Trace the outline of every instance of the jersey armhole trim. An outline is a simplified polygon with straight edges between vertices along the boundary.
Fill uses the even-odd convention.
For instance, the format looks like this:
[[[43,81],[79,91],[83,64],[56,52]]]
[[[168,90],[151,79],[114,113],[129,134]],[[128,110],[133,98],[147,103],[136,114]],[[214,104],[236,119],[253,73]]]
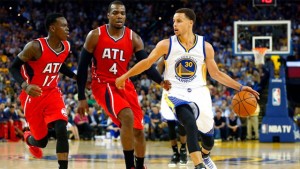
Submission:
[[[172,38],[170,36],[169,40],[170,42],[168,52],[166,56],[165,55],[165,60],[167,60],[171,51],[172,45]]]
[[[205,37],[203,36],[202,40],[203,38],[203,49],[204,59],[206,59],[205,45]]]
[[[38,41],[41,47],[42,53],[44,50],[43,46],[41,40],[41,39],[36,39],[36,41]]]

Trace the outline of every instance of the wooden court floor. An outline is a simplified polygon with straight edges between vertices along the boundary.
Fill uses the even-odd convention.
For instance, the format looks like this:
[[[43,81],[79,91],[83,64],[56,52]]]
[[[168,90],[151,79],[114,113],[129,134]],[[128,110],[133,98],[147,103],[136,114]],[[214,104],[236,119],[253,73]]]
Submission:
[[[300,169],[300,143],[260,143],[257,141],[251,141],[241,142],[238,141],[234,142],[216,142],[212,154],[212,158],[219,169]],[[69,169],[125,169],[120,141],[112,141],[108,140],[100,141],[70,141]],[[21,141],[19,142],[0,142],[0,169],[58,169],[57,165],[55,151],[55,141],[50,141],[47,147],[43,150],[44,154],[43,159],[35,159],[31,157],[25,144]],[[168,142],[153,142],[147,141],[147,151],[145,163],[149,169],[194,169],[191,161],[185,166],[168,167],[168,162],[171,156],[171,150]]]

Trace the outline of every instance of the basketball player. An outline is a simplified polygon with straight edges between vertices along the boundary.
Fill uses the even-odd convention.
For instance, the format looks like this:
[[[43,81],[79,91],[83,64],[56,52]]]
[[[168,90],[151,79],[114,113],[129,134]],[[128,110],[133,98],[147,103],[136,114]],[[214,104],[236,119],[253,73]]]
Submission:
[[[175,167],[178,162],[181,165],[185,165],[187,164],[187,160],[186,141],[186,133],[184,128],[181,124],[177,123],[177,121],[172,118],[170,119],[172,120],[168,120],[168,116],[167,116],[163,118],[167,119],[167,121],[170,141],[173,153],[171,160],[168,165],[170,167]],[[160,74],[162,74],[163,73],[165,69],[164,64],[164,59],[161,58],[158,63],[156,67]],[[161,111],[171,111],[165,102],[165,100],[162,96],[161,103]],[[176,129],[176,125],[178,126],[178,130],[180,142],[181,144],[180,151],[178,152],[177,138]],[[162,113],[162,115],[163,115],[167,113]],[[163,94],[165,92],[164,90]]]
[[[214,59],[214,51],[211,45],[204,41],[204,37],[193,33],[193,26],[196,20],[196,16],[193,10],[186,8],[181,8],[176,11],[173,18],[173,26],[175,35],[167,39],[161,40],[147,58],[138,63],[122,76],[116,79],[116,86],[120,89],[127,90],[125,83],[129,77],[136,75],[147,69],[162,56],[164,56],[165,62],[165,68],[164,79],[169,80],[172,86],[170,90],[163,96],[168,104],[170,108],[174,110],[175,114],[168,114],[179,121],[184,127],[187,133],[187,142],[190,155],[196,169],[211,168],[216,168],[214,162],[210,159],[209,154],[214,145],[213,132],[213,120],[212,105],[209,90],[206,86],[206,70],[208,70],[212,78],[227,86],[240,91],[245,90],[251,92],[258,98],[259,93],[247,86],[244,86],[235,81],[227,75],[219,70]],[[201,149],[198,143],[197,136],[198,130],[201,132],[202,142]],[[163,111],[161,113],[167,113]]]
[[[78,109],[78,113],[84,113],[88,108],[84,90],[87,79],[87,73],[88,67],[93,57],[92,70],[92,80],[91,89],[96,101],[105,111],[116,125],[120,127],[121,141],[125,158],[126,169],[144,169],[145,141],[142,122],[143,118],[143,114],[138,101],[138,97],[132,82],[128,79],[126,82],[126,90],[118,90],[114,84],[116,78],[127,72],[128,64],[134,54],[138,61],[147,57],[147,54],[144,50],[143,42],[140,36],[127,27],[124,26],[126,18],[126,10],[124,4],[120,1],[114,1],[109,4],[107,16],[109,21],[108,24],[99,27],[89,32],[82,50],[78,68],[78,77],[77,81],[78,85],[78,96],[79,100]],[[154,66],[145,73],[156,82],[160,84],[162,82],[162,78]],[[134,164],[134,153],[136,157],[135,160],[136,164]]]
[[[66,38],[69,36],[69,30],[67,20],[60,14],[55,13],[47,16],[45,23],[45,25],[49,35],[45,38],[40,38],[29,42],[19,54],[13,62],[10,71],[14,78],[21,86],[23,90],[20,95],[20,100],[24,110],[25,116],[30,128],[30,132],[28,131],[24,133],[24,139],[27,144],[32,155],[37,158],[42,158],[42,148],[46,147],[48,140],[48,127],[55,127],[57,141],[56,150],[59,167],[59,169],[68,169],[68,153],[69,149],[66,125],[67,123],[67,114],[61,92],[58,86],[59,71],[68,77],[76,79],[76,75],[72,71],[68,69],[64,62],[70,51],[70,45]]]

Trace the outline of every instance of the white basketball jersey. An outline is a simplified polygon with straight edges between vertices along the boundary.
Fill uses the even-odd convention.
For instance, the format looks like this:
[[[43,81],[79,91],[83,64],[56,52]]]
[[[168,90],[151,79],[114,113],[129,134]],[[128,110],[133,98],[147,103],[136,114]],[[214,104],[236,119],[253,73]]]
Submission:
[[[187,88],[193,88],[207,85],[206,84],[206,67],[204,59],[205,59],[205,45],[203,36],[195,35],[196,38],[194,46],[190,50],[186,50],[180,42],[176,35],[170,37],[170,41],[169,52],[165,59],[165,66],[164,79],[171,81],[172,87]]]
[[[205,45],[203,36],[194,35],[196,38],[194,46],[191,49],[187,50],[183,47],[176,36],[170,37],[170,41],[169,54],[165,58],[165,66],[164,79],[170,81],[172,85],[171,89],[168,91],[164,91],[161,103],[161,111],[164,118],[168,120],[177,120],[176,107],[184,104],[190,105],[193,110],[195,117],[197,126],[199,131],[206,134],[212,135],[214,130],[213,129],[213,125],[214,123],[213,118],[211,98],[209,89],[206,86],[206,76],[205,53]]]

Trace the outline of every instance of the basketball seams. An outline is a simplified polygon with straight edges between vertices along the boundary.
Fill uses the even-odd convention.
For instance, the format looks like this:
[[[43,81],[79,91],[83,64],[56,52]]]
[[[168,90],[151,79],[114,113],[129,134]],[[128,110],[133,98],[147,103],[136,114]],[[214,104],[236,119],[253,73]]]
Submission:
[[[239,104],[240,100],[236,99],[232,99],[232,104],[234,100],[236,102],[237,103],[232,105],[233,107],[237,104]]]
[[[240,102],[242,103],[242,105],[246,111],[246,112],[248,115],[249,116],[250,116],[250,112],[249,114],[248,109],[246,109],[246,105],[245,107],[244,102]],[[245,116],[240,116],[243,117]],[[245,117],[247,117],[246,115]]]
[[[257,107],[257,105],[253,105],[251,102],[247,102],[247,100],[252,99],[254,97],[249,97],[249,98],[242,100],[244,101],[248,104],[254,107]]]

